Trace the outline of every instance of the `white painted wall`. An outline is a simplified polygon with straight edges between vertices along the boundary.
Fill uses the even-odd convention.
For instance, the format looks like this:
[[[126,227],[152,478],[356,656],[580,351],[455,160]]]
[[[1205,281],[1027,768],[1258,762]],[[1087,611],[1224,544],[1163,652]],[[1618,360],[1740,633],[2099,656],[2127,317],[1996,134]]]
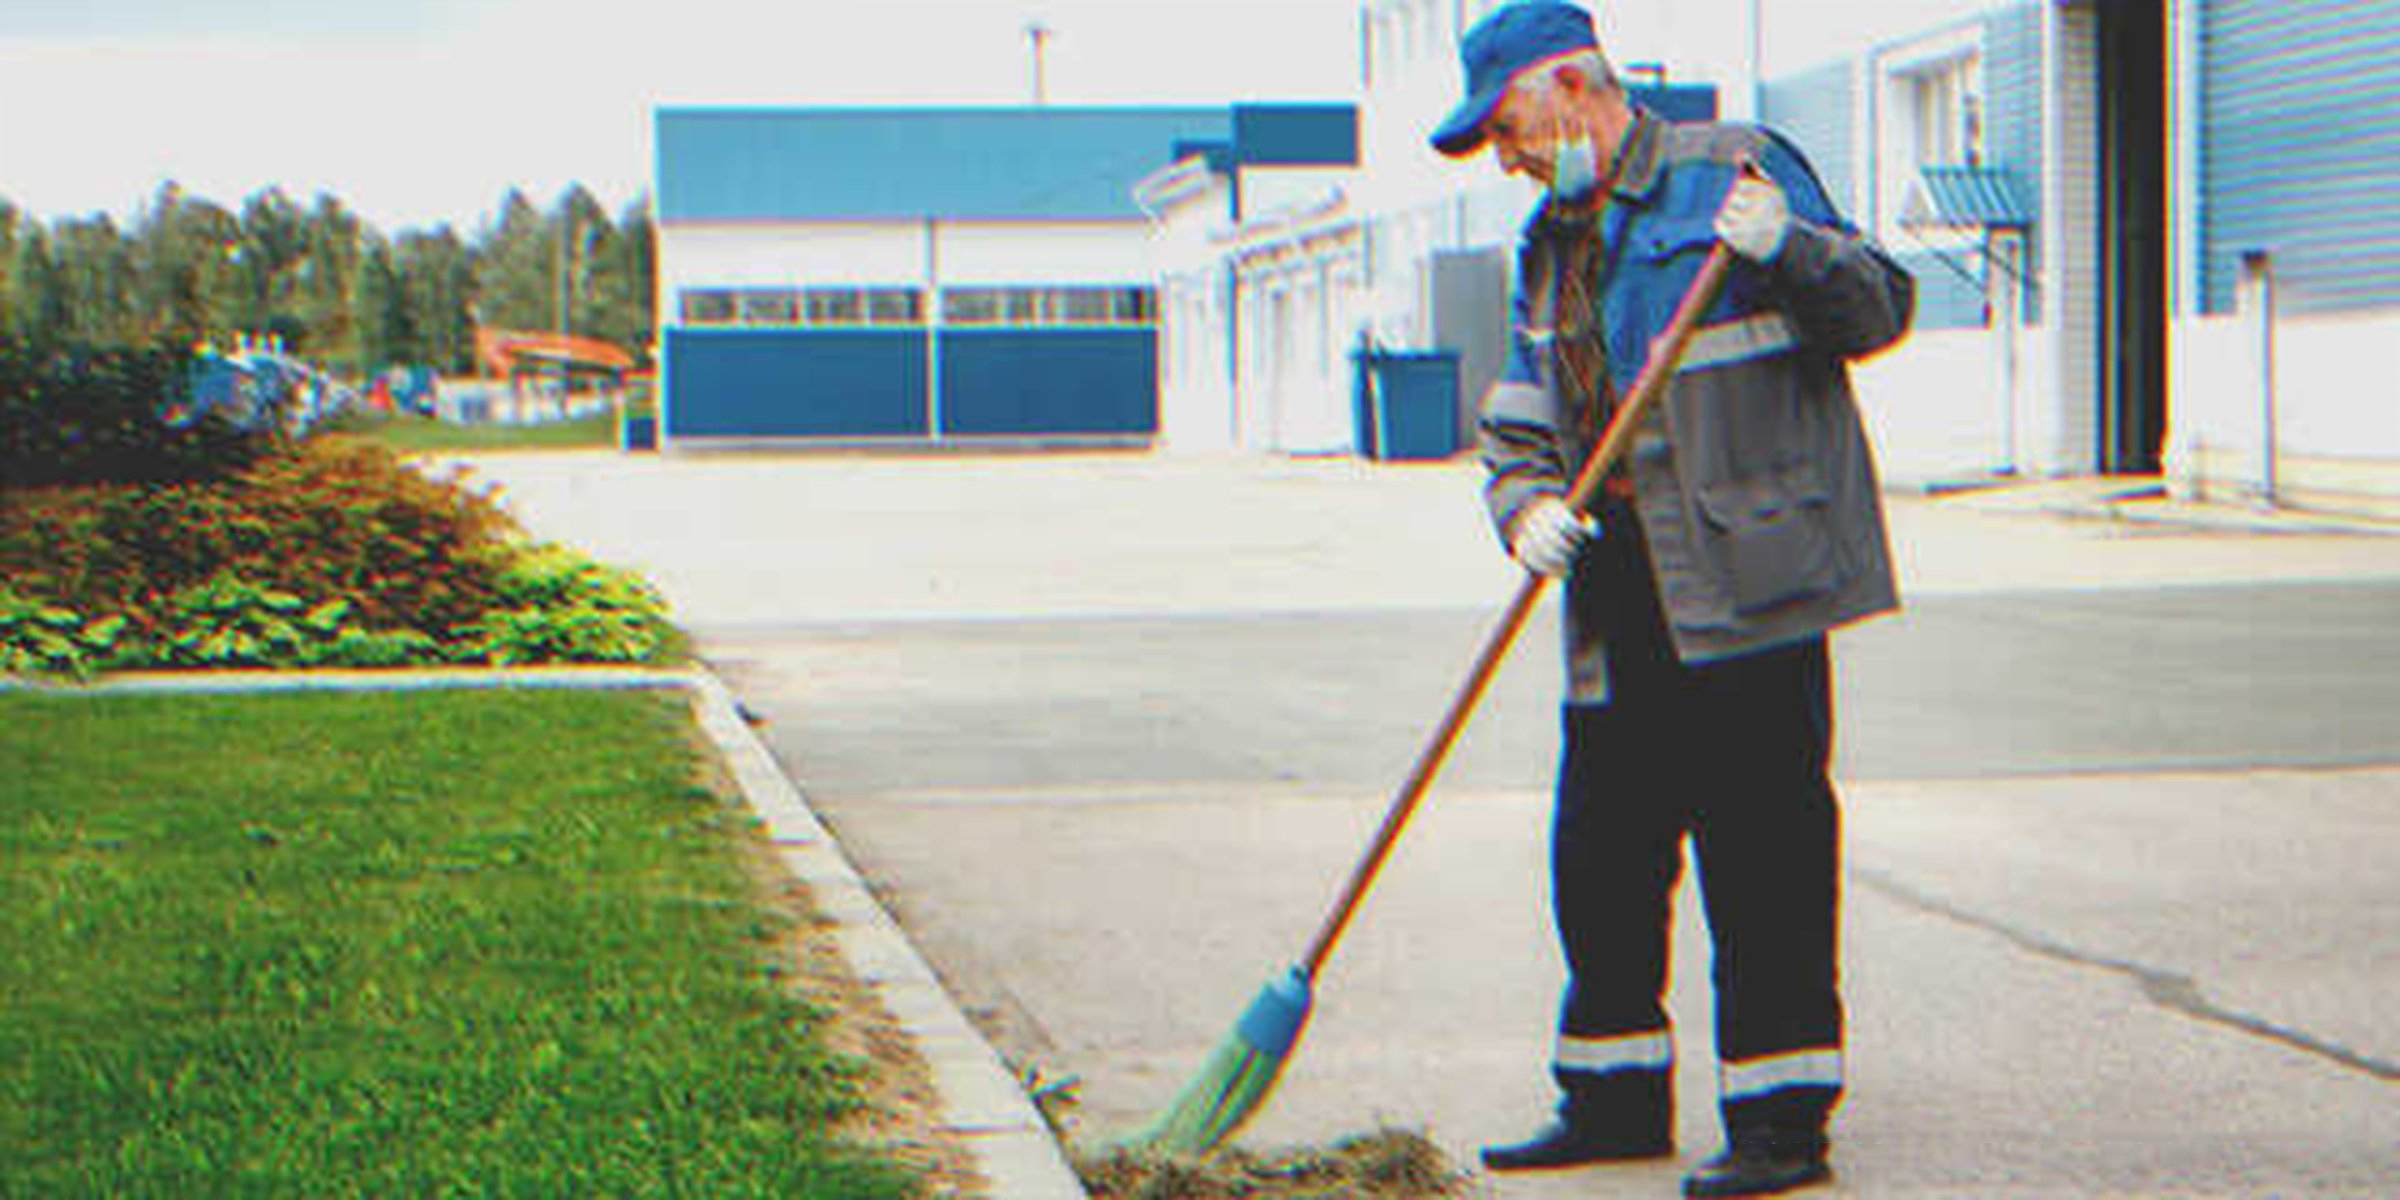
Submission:
[[[1241,187],[1245,217],[1316,209],[1344,197],[1358,174],[1357,167],[1256,167],[1243,169]]]
[[[2045,55],[2044,178],[2052,182],[2044,190],[2039,241],[2050,398],[2035,414],[2027,468],[2037,474],[2086,474],[2098,466],[2099,406],[2099,175],[2098,17],[2087,5],[2049,5],[2042,11],[2049,52]]]
[[[1222,271],[1198,271],[1161,280],[1161,448],[1173,453],[1221,453],[1235,448],[1234,399],[1228,357],[1228,292]]]
[[[2000,335],[1986,328],[1916,331],[1889,352],[1853,364],[1852,375],[1883,475],[1888,483],[1913,486],[1958,481],[1993,474],[2005,468],[2009,398],[2003,394]]]
[[[2337,508],[2359,499],[2386,504],[2400,503],[2400,313],[2386,312],[2283,318],[2273,330],[2274,433],[2279,492],[2302,503]],[[2263,489],[2262,450],[2269,436],[2257,325],[2250,314],[2185,317],[2175,323],[2166,457],[2168,478],[2179,493],[2218,497],[2255,495]]]
[[[1239,266],[1242,318],[1241,375],[1237,382],[1238,427],[1243,446],[1298,454],[1345,453],[1355,450],[1350,352],[1368,312],[1362,233],[1355,225],[1332,227],[1252,247]]]
[[[657,232],[662,309],[672,323],[676,297],[685,288],[796,286],[924,286],[926,279],[926,226],[917,222],[881,222],[873,223],[815,223],[803,225],[664,225]]]
[[[1157,281],[1160,328],[1160,448],[1172,453],[1221,453],[1236,446],[1234,395],[1228,352],[1232,336],[1229,286],[1217,241],[1229,227],[1229,181],[1187,163],[1153,178],[1176,177],[1168,198],[1144,200],[1158,205],[1150,235],[1150,251]]]
[[[1062,223],[1052,222],[944,222],[936,226],[938,269],[943,286],[1070,284],[1103,284],[1146,285],[1154,282],[1150,227],[1146,221]]]

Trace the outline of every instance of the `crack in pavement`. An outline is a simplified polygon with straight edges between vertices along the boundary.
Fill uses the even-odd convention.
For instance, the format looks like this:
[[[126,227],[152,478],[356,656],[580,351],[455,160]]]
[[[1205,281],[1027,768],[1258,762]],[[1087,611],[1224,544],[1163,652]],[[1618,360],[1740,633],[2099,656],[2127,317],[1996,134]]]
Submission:
[[[2086,951],[1966,909],[1941,898],[1903,884],[1886,873],[1853,867],[1847,874],[1858,883],[1909,908],[1996,936],[2027,952],[2067,964],[2114,973],[2129,978],[2152,1004],[2185,1017],[2270,1041],[2387,1082],[2400,1082],[2400,1066],[2314,1035],[2215,1004],[2191,976]]]

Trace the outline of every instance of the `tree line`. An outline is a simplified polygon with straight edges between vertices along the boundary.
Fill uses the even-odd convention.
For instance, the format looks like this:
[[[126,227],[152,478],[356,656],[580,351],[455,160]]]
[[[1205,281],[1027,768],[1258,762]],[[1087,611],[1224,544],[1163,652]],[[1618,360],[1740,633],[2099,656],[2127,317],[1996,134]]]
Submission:
[[[387,236],[327,194],[304,206],[274,187],[251,195],[236,212],[169,183],[123,225],[108,215],[40,221],[0,197],[0,334],[28,345],[132,346],[165,343],[229,345],[241,337],[279,337],[287,351],[339,374],[360,376],[401,364],[455,374],[472,371],[476,327],[568,331],[613,342],[643,359],[654,332],[655,239],[647,200],[637,200],[613,217],[580,185],[568,188],[546,212],[512,189],[492,222],[465,238],[446,224]]]

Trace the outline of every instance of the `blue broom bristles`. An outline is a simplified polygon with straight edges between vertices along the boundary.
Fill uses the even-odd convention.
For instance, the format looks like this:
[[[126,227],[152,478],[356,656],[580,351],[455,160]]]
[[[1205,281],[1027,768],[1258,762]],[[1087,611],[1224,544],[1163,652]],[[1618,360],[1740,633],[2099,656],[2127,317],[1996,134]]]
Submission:
[[[1308,1019],[1312,1002],[1307,977],[1297,967],[1269,982],[1254,999],[1229,1036],[1217,1046],[1199,1072],[1160,1116],[1125,1143],[1128,1147],[1180,1155],[1204,1155],[1231,1137],[1260,1109],[1275,1084]]]

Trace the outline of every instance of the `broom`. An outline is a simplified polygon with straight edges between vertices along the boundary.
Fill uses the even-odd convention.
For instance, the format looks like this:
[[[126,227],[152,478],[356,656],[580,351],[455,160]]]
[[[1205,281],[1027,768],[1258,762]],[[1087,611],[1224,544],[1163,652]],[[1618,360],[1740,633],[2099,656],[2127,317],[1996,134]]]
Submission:
[[[1391,805],[1366,852],[1300,962],[1266,984],[1227,1036],[1163,1113],[1122,1143],[1126,1148],[1184,1155],[1203,1155],[1231,1137],[1263,1106],[1309,1019],[1315,981],[1549,583],[1548,577],[1530,569]],[[1606,475],[1629,447],[1637,427],[1657,402],[1691,338],[1719,292],[1731,262],[1731,252],[1721,244],[1714,247],[1688,288],[1667,329],[1653,342],[1648,362],[1617,410],[1565,501],[1582,512]]]

